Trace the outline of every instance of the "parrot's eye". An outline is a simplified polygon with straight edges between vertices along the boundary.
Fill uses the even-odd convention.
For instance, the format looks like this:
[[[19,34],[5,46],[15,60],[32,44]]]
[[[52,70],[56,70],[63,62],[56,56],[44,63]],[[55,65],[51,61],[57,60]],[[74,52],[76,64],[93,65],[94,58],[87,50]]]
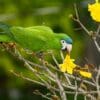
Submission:
[[[61,43],[65,43],[65,41],[63,40],[61,40]]]

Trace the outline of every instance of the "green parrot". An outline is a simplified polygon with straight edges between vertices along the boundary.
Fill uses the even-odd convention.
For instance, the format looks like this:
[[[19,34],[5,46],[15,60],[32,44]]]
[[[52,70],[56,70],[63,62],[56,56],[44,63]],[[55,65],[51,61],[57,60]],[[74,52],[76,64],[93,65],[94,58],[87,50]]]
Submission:
[[[50,28],[46,26],[39,26],[25,27],[27,28],[16,26],[10,26],[6,24],[2,23],[0,23],[0,30],[3,30],[0,33],[0,42],[14,42],[18,44],[25,49],[30,50],[34,52],[41,52],[39,51],[46,52],[52,50],[55,55],[55,56],[60,54],[58,54],[60,50],[67,50],[69,54],[70,53],[72,49],[72,44],[73,42],[71,38],[67,35],[63,33],[54,33],[51,28]]]

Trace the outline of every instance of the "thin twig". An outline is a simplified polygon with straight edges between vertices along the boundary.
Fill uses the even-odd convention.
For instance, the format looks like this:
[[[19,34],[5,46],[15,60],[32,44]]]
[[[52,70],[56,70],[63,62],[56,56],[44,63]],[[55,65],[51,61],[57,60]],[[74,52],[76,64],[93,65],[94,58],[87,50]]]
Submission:
[[[78,94],[97,94],[97,91],[87,91],[81,92],[83,91],[77,91]],[[65,93],[70,94],[75,94],[77,92],[75,91],[65,91]]]
[[[65,73],[63,73],[66,79],[67,83],[67,85],[72,85],[70,80],[70,76],[69,78]]]
[[[84,100],[87,100],[87,98],[88,97],[84,96]]]
[[[98,72],[96,78],[96,83],[98,95],[98,100],[100,99],[100,88],[99,83],[100,85],[99,81],[100,77],[100,68],[99,66]]]
[[[48,100],[51,100],[51,98],[46,95],[45,95],[37,90],[33,92],[34,94],[39,95]]]
[[[75,14],[76,12],[76,18],[79,19],[79,14],[78,13],[77,6],[78,5],[74,4]]]
[[[96,87],[94,83],[90,81],[86,80],[83,80],[84,83],[91,85],[95,87]],[[75,76],[67,74],[68,73],[65,73],[67,76],[73,79],[75,79]],[[77,77],[77,79],[76,77],[77,81],[81,81],[81,78]]]
[[[77,100],[78,92],[78,87],[77,80],[75,78],[75,83],[76,91],[74,96],[74,100]]]
[[[91,36],[90,31],[83,25],[79,19],[79,16],[76,4],[74,4],[75,14],[76,14],[76,18],[72,18],[73,20],[79,23],[79,24],[89,36]]]
[[[99,53],[100,51],[100,47],[95,38],[93,39],[96,47]]]
[[[67,100],[66,94],[64,89],[59,79],[58,78],[57,74],[56,73],[56,77],[55,77],[59,88],[60,90],[60,95],[62,100]]]
[[[58,62],[52,52],[51,54],[52,58],[59,69],[59,63]]]
[[[93,95],[89,94],[85,94],[85,93],[86,91],[84,89],[80,88],[78,88],[79,93],[80,92],[83,92],[83,95],[84,93],[87,97],[92,98],[94,99],[92,100],[96,100],[96,99]],[[76,91],[77,89],[75,86],[70,86],[66,85],[66,86],[63,84],[65,88],[70,89]]]
[[[99,25],[96,32],[96,36],[98,36],[100,31],[100,23]]]
[[[61,50],[60,52],[60,56],[61,54],[62,61],[64,61],[64,56]]]
[[[33,83],[39,84],[40,85],[45,86],[43,83],[38,81],[34,80],[22,75],[22,74],[14,72],[15,71],[9,71],[16,76],[28,81],[32,82]]]

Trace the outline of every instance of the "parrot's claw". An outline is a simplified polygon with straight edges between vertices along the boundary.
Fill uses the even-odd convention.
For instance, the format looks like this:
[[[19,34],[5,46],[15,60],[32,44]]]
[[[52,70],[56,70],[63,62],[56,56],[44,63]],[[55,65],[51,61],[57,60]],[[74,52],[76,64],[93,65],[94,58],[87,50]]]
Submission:
[[[44,55],[44,52],[43,51],[39,51],[38,53],[37,51],[35,55],[39,58],[43,59]]]

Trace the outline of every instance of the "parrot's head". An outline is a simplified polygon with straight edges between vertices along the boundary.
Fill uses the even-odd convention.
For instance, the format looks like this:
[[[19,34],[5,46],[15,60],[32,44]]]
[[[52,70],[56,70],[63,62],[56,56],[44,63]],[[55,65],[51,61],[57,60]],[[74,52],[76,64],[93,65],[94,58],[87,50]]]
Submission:
[[[61,48],[64,52],[65,50],[69,53],[69,55],[72,49],[73,40],[66,34],[62,33],[58,33],[60,34],[55,34],[59,41],[60,43],[61,41],[61,44],[62,48]]]
[[[73,42],[71,38],[69,37],[65,37],[61,39],[61,42],[62,48],[61,48],[64,52],[66,49],[69,54],[70,54],[70,53],[72,49],[72,44]]]

